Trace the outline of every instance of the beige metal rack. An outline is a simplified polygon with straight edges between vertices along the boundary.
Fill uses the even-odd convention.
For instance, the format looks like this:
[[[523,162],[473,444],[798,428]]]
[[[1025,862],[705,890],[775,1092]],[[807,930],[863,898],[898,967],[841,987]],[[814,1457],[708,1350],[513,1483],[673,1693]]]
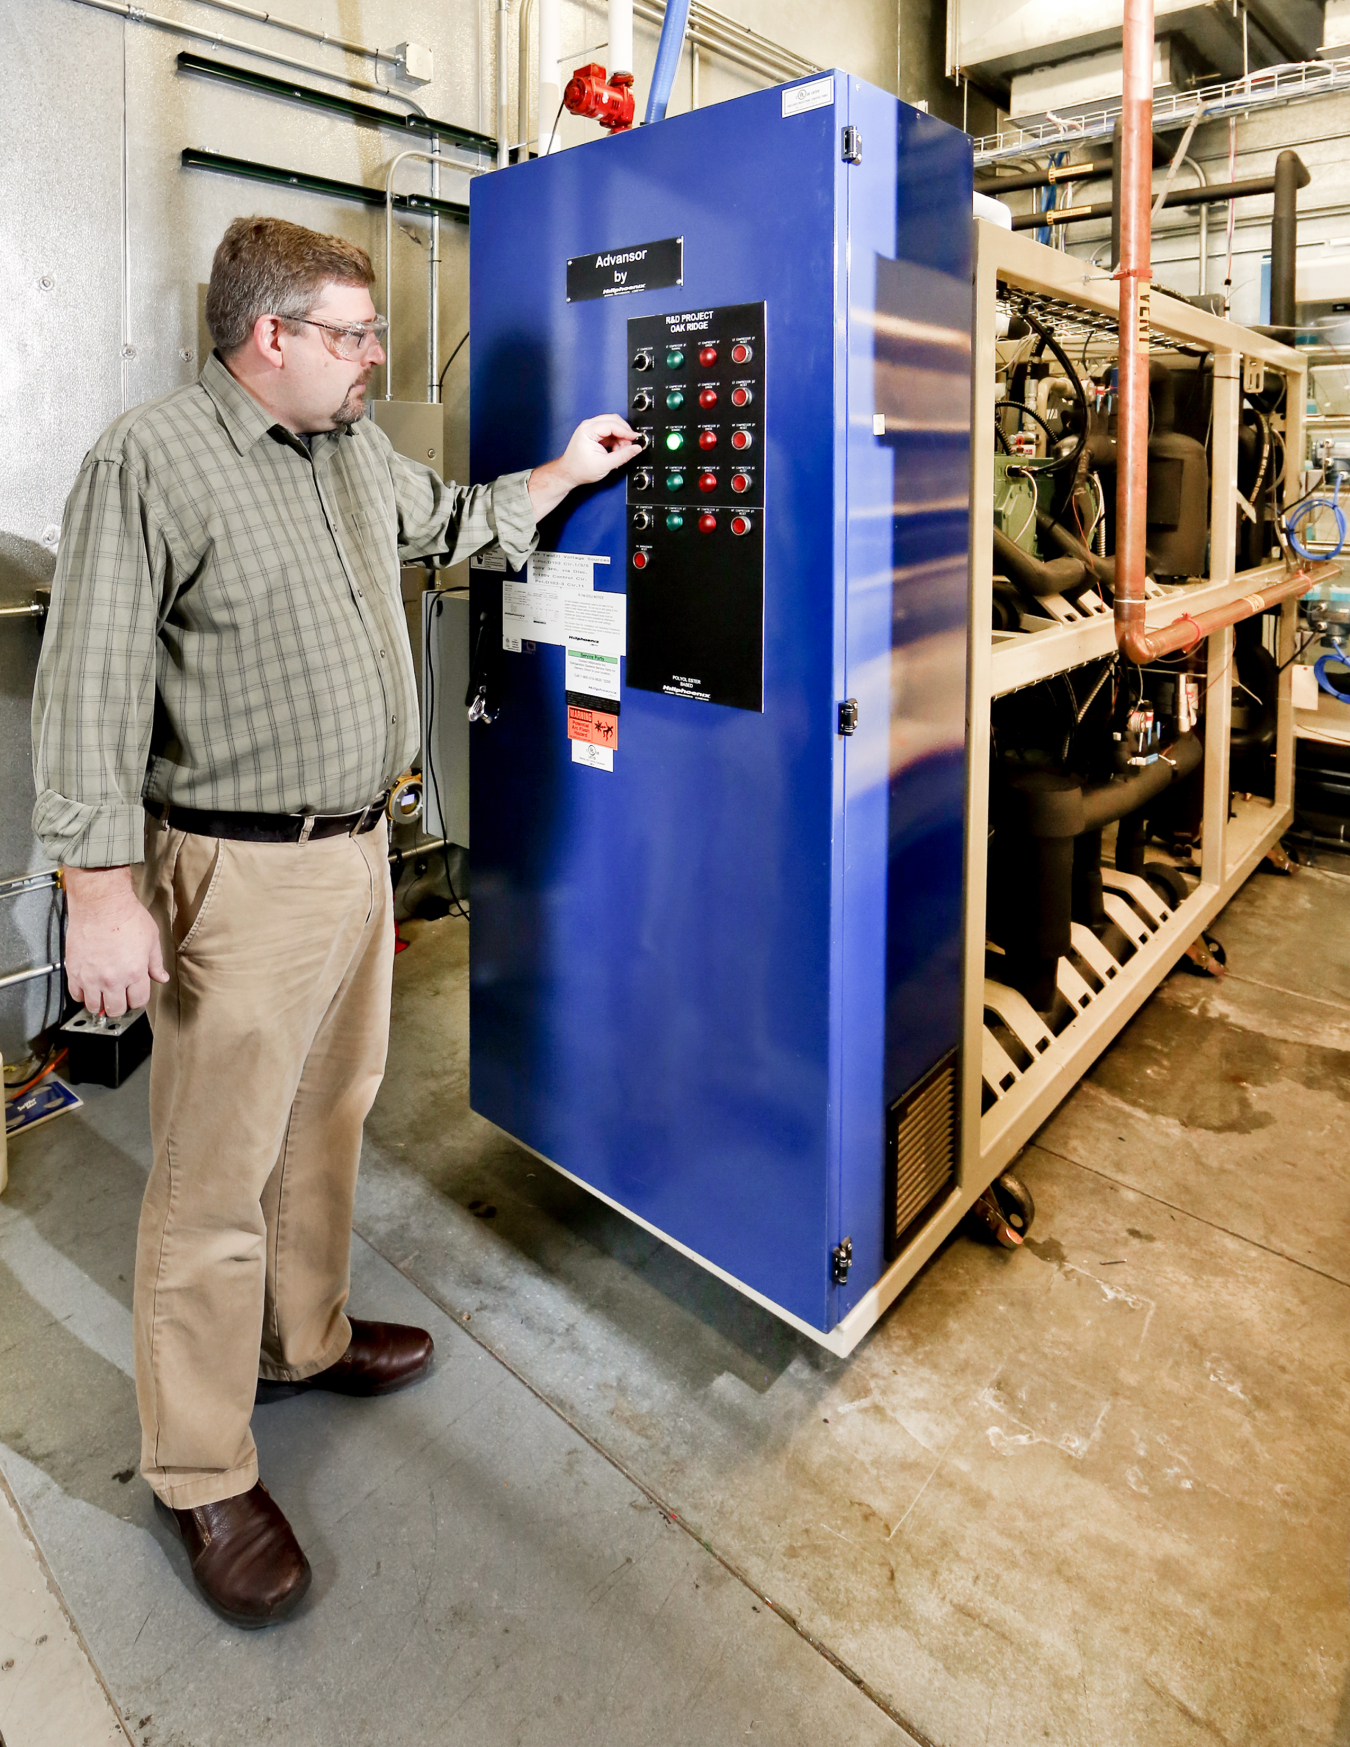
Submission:
[[[1114,333],[1118,294],[1114,279],[1088,261],[976,220],[969,701],[969,743],[963,1050],[959,1168],[950,1193],[826,1343],[846,1354],[909,1282],[997,1175],[1009,1164],[1274,845],[1292,820],[1293,724],[1290,668],[1283,666],[1278,700],[1275,799],[1243,801],[1229,818],[1230,685],[1210,682],[1205,712],[1204,819],[1199,882],[1182,903],[1170,907],[1145,881],[1103,869],[1107,906],[1136,949],[1122,965],[1085,928],[1074,929],[1074,946],[1091,979],[1061,959],[1060,989],[1076,1016],[1055,1036],[1021,996],[984,978],[990,710],[994,698],[1112,654],[1116,633],[1109,613],[1000,636],[991,632],[992,596],[996,311],[1009,291],[1035,298],[1034,309],[1078,322],[1081,335]],[[1238,600],[1286,573],[1282,562],[1235,571],[1238,432],[1246,359],[1290,378],[1284,446],[1292,466],[1301,455],[1306,366],[1294,350],[1155,291],[1151,309],[1152,347],[1214,355],[1213,471],[1209,578],[1183,587],[1152,589],[1145,616],[1150,627]],[[1208,674],[1226,677],[1233,657],[1234,633],[1230,627],[1208,638]],[[1293,654],[1298,602],[1286,601],[1280,611],[1278,660],[1284,665]],[[998,1016],[996,1029],[984,1025],[987,1008]]]

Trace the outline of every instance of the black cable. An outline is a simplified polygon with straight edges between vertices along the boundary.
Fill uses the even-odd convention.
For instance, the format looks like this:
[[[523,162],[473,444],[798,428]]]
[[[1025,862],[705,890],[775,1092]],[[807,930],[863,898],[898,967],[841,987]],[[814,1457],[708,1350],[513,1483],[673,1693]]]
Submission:
[[[1006,454],[1012,454],[1011,446],[1006,436],[996,423],[994,434],[996,442],[1001,445],[1002,451]]]
[[[1033,418],[1045,432],[1048,440],[1053,443],[1060,440],[1051,427],[1047,419],[1028,403],[1006,399],[995,400],[995,416],[998,421],[1005,409],[1014,409],[1020,414],[1025,414]]]
[[[437,383],[437,394],[439,399],[447,372],[457,355],[469,338],[469,331],[467,331],[450,355],[440,373]]]
[[[440,796],[434,757],[435,717],[435,658],[434,647],[429,637],[427,656],[427,740],[425,751],[425,762],[441,823],[442,841],[441,847],[448,889],[456,913],[468,921],[469,915],[455,889],[450,868],[448,844],[445,840],[446,822]],[[431,608],[433,617],[439,618],[443,605],[443,598],[439,593]]]
[[[1074,447],[1063,455],[1045,459],[1037,464],[1039,472],[1055,472],[1075,465],[1085,445],[1088,422],[1087,398],[1080,376],[1050,330],[1023,306],[1020,314],[1041,337],[1056,359],[1074,389],[1081,416],[1080,428]]]

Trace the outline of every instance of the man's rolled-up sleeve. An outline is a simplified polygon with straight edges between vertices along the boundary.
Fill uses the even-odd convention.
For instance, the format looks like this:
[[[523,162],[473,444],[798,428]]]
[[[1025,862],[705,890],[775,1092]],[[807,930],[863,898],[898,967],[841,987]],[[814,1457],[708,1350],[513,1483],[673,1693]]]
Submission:
[[[519,568],[534,551],[538,535],[533,507],[528,492],[529,470],[505,475],[490,484],[464,488],[441,480],[435,472],[391,450],[390,461],[399,520],[399,557],[406,564],[430,559],[444,565],[454,565],[495,544],[499,545],[512,565]]]
[[[142,794],[154,725],[157,615],[165,559],[134,472],[122,460],[87,460],[67,502],[33,702],[32,730],[36,800],[32,817],[33,831],[53,861],[77,867],[121,867],[143,859],[144,816]]]

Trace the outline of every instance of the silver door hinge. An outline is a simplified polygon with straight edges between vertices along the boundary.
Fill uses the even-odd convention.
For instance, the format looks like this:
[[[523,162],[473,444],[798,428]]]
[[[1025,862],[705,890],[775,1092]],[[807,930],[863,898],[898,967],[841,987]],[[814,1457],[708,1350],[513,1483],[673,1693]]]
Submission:
[[[851,1237],[846,1237],[831,1251],[832,1271],[832,1282],[837,1285],[843,1285],[847,1282],[852,1263],[853,1247]]]
[[[846,125],[842,132],[842,161],[851,164],[860,164],[862,157],[861,129],[853,125]]]
[[[842,736],[850,736],[855,732],[858,722],[858,705],[856,699],[851,698],[840,703],[838,710],[838,733]]]

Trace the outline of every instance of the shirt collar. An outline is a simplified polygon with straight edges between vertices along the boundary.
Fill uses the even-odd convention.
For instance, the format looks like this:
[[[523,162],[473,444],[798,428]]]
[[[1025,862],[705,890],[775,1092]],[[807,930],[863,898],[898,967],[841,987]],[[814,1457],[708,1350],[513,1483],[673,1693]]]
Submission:
[[[274,431],[281,432],[296,447],[293,437],[231,374],[218,352],[212,351],[200,372],[199,381],[213,403],[236,450],[242,456],[262,437]],[[334,433],[317,433],[316,437],[351,434],[351,426],[340,426]]]

